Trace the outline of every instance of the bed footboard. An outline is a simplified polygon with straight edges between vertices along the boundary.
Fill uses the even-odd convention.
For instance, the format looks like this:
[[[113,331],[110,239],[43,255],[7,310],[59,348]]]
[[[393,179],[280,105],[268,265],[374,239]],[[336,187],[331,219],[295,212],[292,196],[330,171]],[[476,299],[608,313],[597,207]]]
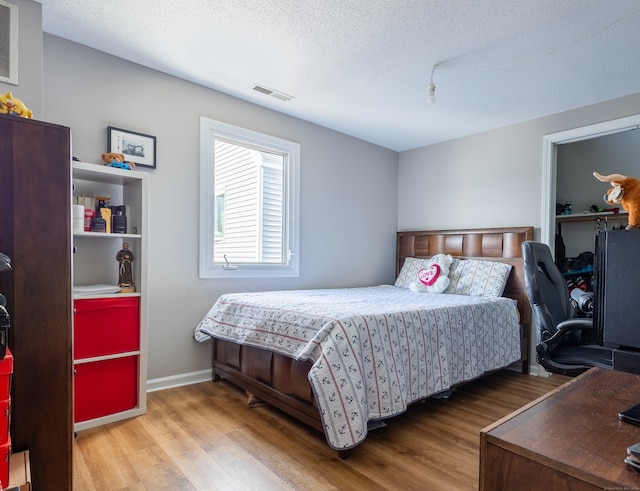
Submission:
[[[214,338],[213,361],[213,380],[225,379],[244,389],[247,393],[281,410],[316,429],[324,431],[320,417],[307,376],[312,362],[295,360],[270,351],[249,346],[239,345]]]

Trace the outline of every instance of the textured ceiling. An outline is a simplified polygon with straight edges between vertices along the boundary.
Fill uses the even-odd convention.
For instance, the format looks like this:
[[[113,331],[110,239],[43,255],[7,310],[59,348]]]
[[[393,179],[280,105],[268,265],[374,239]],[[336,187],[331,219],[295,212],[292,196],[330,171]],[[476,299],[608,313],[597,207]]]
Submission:
[[[49,33],[380,145],[398,151],[443,141],[634,93],[640,92],[640,0],[197,0],[133,0],[125,2],[97,0],[40,0],[43,6],[43,30]],[[294,97],[288,103],[253,90],[258,84]],[[433,66],[437,103],[427,104],[427,89]]]

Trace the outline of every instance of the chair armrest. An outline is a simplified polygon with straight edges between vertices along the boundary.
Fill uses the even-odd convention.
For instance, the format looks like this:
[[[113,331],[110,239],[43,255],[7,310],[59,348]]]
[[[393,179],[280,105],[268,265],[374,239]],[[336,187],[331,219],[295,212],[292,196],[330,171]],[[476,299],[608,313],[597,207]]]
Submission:
[[[557,328],[559,332],[567,332],[579,329],[582,330],[593,329],[593,319],[589,318],[573,318],[562,322],[558,324]],[[551,337],[554,337],[559,333],[557,332]]]
[[[557,331],[549,338],[539,343],[536,347],[536,352],[542,355],[552,352],[559,346],[565,336],[570,332],[579,330],[584,331],[593,329],[593,320],[590,318],[573,318],[562,322],[557,327]]]

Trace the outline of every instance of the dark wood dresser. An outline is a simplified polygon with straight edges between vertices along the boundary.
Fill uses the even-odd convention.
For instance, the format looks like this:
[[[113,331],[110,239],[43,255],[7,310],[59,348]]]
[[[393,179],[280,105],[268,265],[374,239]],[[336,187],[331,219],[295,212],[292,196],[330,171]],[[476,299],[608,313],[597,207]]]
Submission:
[[[533,402],[481,431],[480,438],[480,490],[492,491],[507,490],[570,490],[575,491],[605,489],[640,489],[640,473],[623,463],[627,447],[640,441],[640,428],[618,420],[618,412],[640,402],[640,376],[623,372],[593,368],[543,397]]]
[[[11,436],[14,453],[29,449],[33,490],[70,490],[72,486],[73,400],[71,250],[71,182],[70,129],[62,126],[0,114],[0,251],[11,257],[13,270],[0,273],[0,292],[7,297],[7,309],[11,317],[9,344],[14,356],[11,405]]]

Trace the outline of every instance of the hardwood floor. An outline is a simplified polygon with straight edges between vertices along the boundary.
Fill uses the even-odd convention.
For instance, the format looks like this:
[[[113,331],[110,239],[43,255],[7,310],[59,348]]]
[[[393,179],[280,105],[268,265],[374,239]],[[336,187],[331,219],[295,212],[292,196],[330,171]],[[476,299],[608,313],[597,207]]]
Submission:
[[[328,446],[322,434],[270,407],[248,408],[245,393],[226,382],[208,382],[151,393],[148,397],[148,413],[144,416],[79,432],[74,443],[74,489],[83,491],[140,490],[385,490],[477,490],[479,474],[479,430],[569,380],[556,374],[548,378],[523,375],[513,371],[501,371],[459,388],[449,399],[428,401],[411,406],[405,414],[387,421],[387,426],[370,432],[365,442],[354,450],[350,458],[343,461]]]

